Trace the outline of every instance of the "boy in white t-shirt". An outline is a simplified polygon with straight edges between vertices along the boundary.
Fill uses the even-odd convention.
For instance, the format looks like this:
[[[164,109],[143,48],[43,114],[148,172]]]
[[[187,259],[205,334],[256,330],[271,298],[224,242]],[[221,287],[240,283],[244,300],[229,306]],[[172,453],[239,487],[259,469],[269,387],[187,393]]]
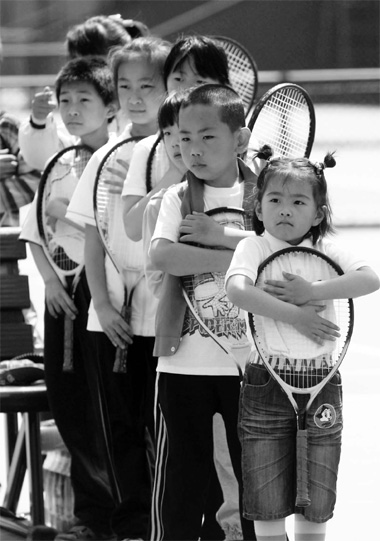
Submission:
[[[152,540],[175,540],[198,539],[200,531],[208,481],[212,470],[213,452],[213,415],[220,412],[224,421],[232,464],[241,491],[242,485],[240,460],[241,450],[237,435],[237,420],[240,383],[235,363],[194,320],[184,304],[179,277],[191,274],[225,272],[232,257],[233,249],[216,250],[186,244],[186,234],[180,241],[180,229],[183,218],[193,216],[190,212],[228,206],[249,208],[249,196],[256,178],[237,156],[246,150],[250,132],[245,126],[244,108],[240,98],[230,87],[208,83],[192,90],[182,103],[179,112],[180,147],[183,160],[188,169],[187,182],[169,188],[164,196],[150,250],[152,261],[157,268],[165,272],[157,314],[155,352],[158,356],[157,410],[159,417],[155,481],[152,510]],[[241,342],[246,344],[246,327],[243,313],[235,311],[235,325],[242,329]],[[255,539],[252,523],[242,518],[244,539]],[[242,348],[240,361],[243,367],[249,347]]]

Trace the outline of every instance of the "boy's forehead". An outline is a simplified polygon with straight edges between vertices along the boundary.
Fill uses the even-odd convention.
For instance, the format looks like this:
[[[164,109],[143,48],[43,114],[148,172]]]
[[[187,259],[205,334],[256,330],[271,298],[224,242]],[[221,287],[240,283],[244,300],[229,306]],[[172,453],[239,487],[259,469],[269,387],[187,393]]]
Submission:
[[[181,107],[179,113],[179,124],[180,128],[185,124],[195,124],[203,126],[209,125],[210,127],[217,125],[222,124],[220,116],[220,111],[218,106],[211,104],[191,104],[185,107]]]
[[[73,93],[77,92],[80,93],[97,93],[94,85],[91,83],[87,81],[73,81],[69,82],[64,82],[61,87],[60,94],[67,93]]]

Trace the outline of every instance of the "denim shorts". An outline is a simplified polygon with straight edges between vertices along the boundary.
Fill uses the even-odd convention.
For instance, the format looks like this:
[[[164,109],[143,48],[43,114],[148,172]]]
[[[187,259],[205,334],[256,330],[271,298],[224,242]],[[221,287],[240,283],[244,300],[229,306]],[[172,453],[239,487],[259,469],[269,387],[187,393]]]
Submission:
[[[244,489],[243,504],[243,515],[250,520],[270,520],[282,518],[294,513],[302,513],[307,520],[318,523],[326,522],[332,517],[336,499],[337,472],[340,458],[342,429],[342,391],[341,378],[338,372],[314,400],[307,415],[306,423],[308,439],[309,495],[312,503],[306,508],[295,507],[296,491],[296,434],[297,428],[295,412],[289,400],[277,382],[272,378],[263,365],[249,364],[246,369],[240,397],[239,423],[238,427],[242,450],[243,485]],[[303,407],[309,399],[309,395],[296,395],[298,406]]]

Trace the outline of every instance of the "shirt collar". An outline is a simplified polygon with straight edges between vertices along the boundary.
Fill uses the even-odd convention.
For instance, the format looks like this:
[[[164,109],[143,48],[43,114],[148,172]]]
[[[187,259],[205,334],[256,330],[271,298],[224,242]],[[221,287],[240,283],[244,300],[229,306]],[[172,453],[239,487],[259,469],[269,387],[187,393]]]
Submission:
[[[293,247],[295,246],[285,241],[280,240],[276,238],[266,231],[265,230],[263,236],[268,243],[270,247],[273,251],[274,252],[287,248]],[[311,248],[313,247],[311,238],[305,238],[301,243],[296,246],[300,247],[304,247]]]

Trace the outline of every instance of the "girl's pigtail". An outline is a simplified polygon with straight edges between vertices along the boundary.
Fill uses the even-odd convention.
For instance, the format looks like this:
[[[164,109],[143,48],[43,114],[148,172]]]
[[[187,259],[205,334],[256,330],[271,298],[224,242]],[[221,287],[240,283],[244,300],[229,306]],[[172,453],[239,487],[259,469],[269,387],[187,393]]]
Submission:
[[[325,157],[323,162],[318,162],[314,163],[314,165],[315,171],[317,176],[321,176],[323,174],[323,170],[326,168],[331,168],[335,166],[336,162],[334,156],[334,152],[328,152]]]
[[[273,151],[271,147],[269,145],[265,144],[257,151],[256,156],[258,158],[267,161],[273,156]]]

